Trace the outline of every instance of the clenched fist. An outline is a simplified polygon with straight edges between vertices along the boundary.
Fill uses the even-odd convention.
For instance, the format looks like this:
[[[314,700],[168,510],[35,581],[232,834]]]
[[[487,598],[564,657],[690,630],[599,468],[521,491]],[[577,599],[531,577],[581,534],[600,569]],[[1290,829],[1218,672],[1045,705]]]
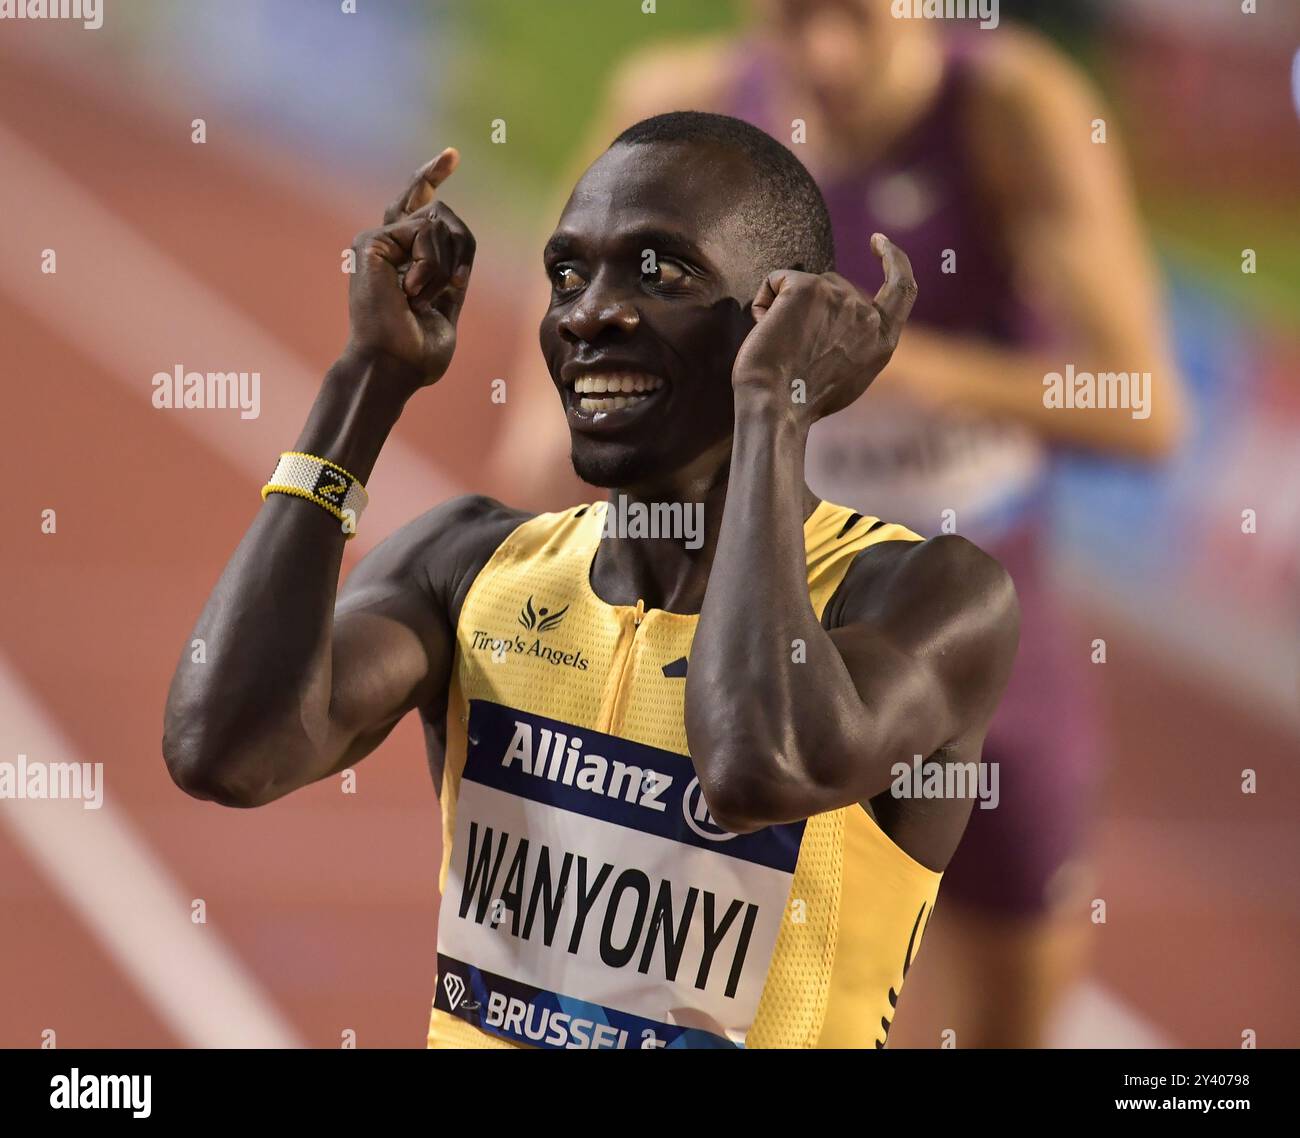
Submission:
[[[477,243],[467,227],[446,204],[435,199],[437,188],[456,168],[460,155],[450,147],[416,173],[406,191],[385,211],[383,226],[359,234],[353,244],[357,265],[349,289],[350,335],[347,352],[357,358],[385,359],[408,377],[413,389],[435,383],[447,370],[455,348],[457,320],[465,298]]]
[[[756,323],[740,346],[732,370],[732,383],[738,400],[751,393],[789,399],[797,417],[807,425],[846,407],[862,394],[891,357],[918,292],[907,256],[880,233],[872,238],[872,249],[883,260],[886,280],[874,298],[869,298],[836,272],[813,274],[783,269],[767,275],[750,308]]]

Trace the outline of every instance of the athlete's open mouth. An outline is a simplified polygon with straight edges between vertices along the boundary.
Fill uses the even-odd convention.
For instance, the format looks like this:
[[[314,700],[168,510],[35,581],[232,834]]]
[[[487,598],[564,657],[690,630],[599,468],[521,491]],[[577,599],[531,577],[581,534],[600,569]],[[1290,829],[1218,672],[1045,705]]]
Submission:
[[[661,377],[649,373],[633,371],[609,371],[580,374],[568,386],[567,404],[571,418],[583,426],[615,426],[631,419],[646,406],[657,401],[668,385]]]
[[[612,374],[582,376],[575,381],[574,390],[579,397],[579,405],[582,410],[594,412],[606,412],[625,408],[645,400],[650,394],[664,385],[664,381],[656,376],[637,373],[610,373]]]

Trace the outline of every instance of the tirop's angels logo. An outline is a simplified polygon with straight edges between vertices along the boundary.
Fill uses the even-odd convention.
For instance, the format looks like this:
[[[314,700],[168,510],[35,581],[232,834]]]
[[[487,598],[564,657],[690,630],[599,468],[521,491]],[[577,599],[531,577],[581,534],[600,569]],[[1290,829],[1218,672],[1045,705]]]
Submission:
[[[579,648],[566,649],[563,644],[544,643],[543,638],[560,625],[568,611],[569,604],[557,610],[536,606],[534,596],[529,596],[517,617],[518,624],[534,635],[531,642],[519,634],[498,635],[483,629],[473,629],[470,651],[490,653],[494,663],[500,664],[509,659],[523,658],[532,661],[543,661],[554,666],[565,666],[586,672],[591,663]]]
[[[527,600],[518,618],[519,622],[525,629],[542,633],[549,631],[558,626],[567,611],[568,605],[556,612],[551,612],[545,607],[534,609],[531,595]]]

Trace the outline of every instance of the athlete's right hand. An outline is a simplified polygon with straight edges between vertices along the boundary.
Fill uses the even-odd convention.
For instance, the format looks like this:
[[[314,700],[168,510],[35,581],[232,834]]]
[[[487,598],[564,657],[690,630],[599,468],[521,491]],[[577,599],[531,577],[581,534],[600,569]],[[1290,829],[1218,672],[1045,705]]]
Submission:
[[[434,384],[447,370],[455,348],[457,320],[465,298],[477,243],[469,230],[445,203],[435,200],[436,188],[454,171],[460,158],[457,151],[449,147],[417,172],[405,192],[385,211],[383,226],[359,234],[353,244],[357,264],[349,288],[350,335],[347,352],[355,358],[380,359],[397,366],[414,388]]]

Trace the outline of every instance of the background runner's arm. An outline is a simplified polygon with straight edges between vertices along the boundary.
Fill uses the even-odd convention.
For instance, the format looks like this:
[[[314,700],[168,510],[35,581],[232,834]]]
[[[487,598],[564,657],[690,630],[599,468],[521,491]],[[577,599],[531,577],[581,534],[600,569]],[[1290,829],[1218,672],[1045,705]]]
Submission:
[[[1013,348],[989,339],[921,326],[911,328],[890,368],[887,389],[906,392],[931,405],[952,406],[1022,422],[1051,443],[1090,448],[1124,458],[1152,459],[1168,455],[1185,435],[1189,413],[1186,385],[1173,352],[1158,285],[1158,272],[1135,200],[1114,118],[1088,80],[1055,49],[1031,33],[1011,30],[979,58],[978,80],[962,113],[973,160],[991,212],[990,231],[1004,235],[1018,287],[1062,338],[1051,348]],[[1065,373],[1067,363],[1087,373],[1151,373],[1141,418],[1127,405],[1073,409],[1044,405],[1044,376]],[[1093,141],[1093,121],[1106,121],[1106,142]]]
[[[163,751],[172,777],[187,793],[236,806],[256,806],[352,764],[378,744],[403,714],[438,693],[447,683],[452,649],[444,576],[459,558],[456,542],[477,531],[471,523],[482,510],[473,500],[450,503],[400,531],[358,567],[335,615],[335,603],[345,535],[339,521],[312,502],[272,493],[260,510],[211,594],[192,636],[204,642],[204,661],[194,660],[188,643],[174,677],[166,706]],[[456,167],[456,152],[446,151],[416,174],[406,192],[387,210],[383,227],[361,234],[356,240],[357,268],[349,287],[350,338],[347,349],[328,374],[295,449],[330,459],[367,482],[382,446],[411,394],[441,377],[450,362],[474,251],[474,239],[456,216],[433,196],[435,188]],[[436,561],[428,556],[431,542],[439,546]]]

